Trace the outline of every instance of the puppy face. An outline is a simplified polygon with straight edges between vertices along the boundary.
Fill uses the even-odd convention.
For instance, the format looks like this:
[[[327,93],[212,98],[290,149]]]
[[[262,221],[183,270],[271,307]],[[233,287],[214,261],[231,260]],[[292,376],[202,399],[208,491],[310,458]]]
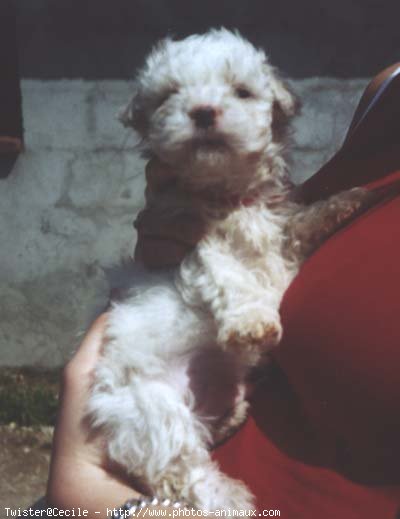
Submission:
[[[287,119],[295,113],[295,101],[292,95],[277,77],[262,51],[258,50],[237,34],[222,29],[211,31],[203,35],[193,35],[181,41],[164,40],[153,50],[136,80],[136,93],[121,118],[124,123],[131,126],[140,134],[145,148],[165,162],[175,165],[185,161],[191,164],[198,162],[210,164],[226,160],[230,162],[263,153],[273,138],[273,116],[278,113],[282,124],[282,118]]]

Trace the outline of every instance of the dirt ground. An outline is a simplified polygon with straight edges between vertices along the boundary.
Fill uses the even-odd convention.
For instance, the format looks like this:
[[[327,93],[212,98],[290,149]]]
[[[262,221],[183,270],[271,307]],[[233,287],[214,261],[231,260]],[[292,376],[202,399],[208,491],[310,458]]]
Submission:
[[[48,426],[30,427],[22,427],[12,424],[0,426],[0,518],[6,517],[5,506],[15,509],[27,507],[44,494],[46,485],[50,457],[53,428]]]

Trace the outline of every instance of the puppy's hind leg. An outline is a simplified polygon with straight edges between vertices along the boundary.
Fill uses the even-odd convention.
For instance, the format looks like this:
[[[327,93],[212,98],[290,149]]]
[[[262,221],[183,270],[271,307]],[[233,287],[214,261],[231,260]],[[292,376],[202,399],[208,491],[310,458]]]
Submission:
[[[231,436],[243,425],[247,418],[248,412],[250,405],[246,398],[246,388],[244,382],[238,385],[238,391],[232,408],[229,413],[212,425],[212,431],[213,447],[215,447],[222,443]]]
[[[152,492],[166,497],[181,499],[200,508],[215,508],[232,507],[240,502],[242,507],[247,507],[251,501],[245,487],[223,475],[211,460],[207,447],[211,442],[210,433],[194,413],[194,397],[189,388],[186,369],[193,348],[200,348],[209,343],[215,332],[203,315],[187,307],[173,286],[164,285],[135,292],[130,299],[123,303],[115,305],[110,314],[107,335],[108,341],[104,346],[103,356],[97,367],[91,397],[88,404],[88,416],[94,429],[99,431],[105,438],[109,458],[127,473],[139,479]]]
[[[129,385],[122,386],[111,392],[95,392],[90,403],[90,413],[95,427],[100,429],[106,437],[109,458],[131,475],[139,479],[150,492],[161,496],[185,501],[195,507],[204,510],[214,510],[223,508],[252,509],[251,496],[244,485],[223,475],[216,464],[211,461],[207,446],[210,441],[210,433],[193,413],[189,404],[190,395],[186,395],[187,403],[181,392],[167,382],[134,375]]]

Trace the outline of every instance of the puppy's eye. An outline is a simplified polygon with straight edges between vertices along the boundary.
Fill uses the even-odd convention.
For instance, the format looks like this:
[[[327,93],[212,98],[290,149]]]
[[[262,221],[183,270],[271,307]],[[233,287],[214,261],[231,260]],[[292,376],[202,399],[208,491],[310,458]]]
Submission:
[[[250,90],[244,87],[237,87],[235,90],[235,92],[236,96],[242,99],[246,99],[252,97],[253,97],[253,95]]]
[[[177,93],[179,89],[175,88],[171,88],[171,89],[165,91],[157,100],[157,107],[159,107],[163,105],[172,95]]]

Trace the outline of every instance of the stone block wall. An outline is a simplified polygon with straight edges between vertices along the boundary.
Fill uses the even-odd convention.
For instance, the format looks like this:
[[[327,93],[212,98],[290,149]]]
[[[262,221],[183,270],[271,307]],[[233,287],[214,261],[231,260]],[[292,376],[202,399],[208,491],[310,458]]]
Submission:
[[[116,121],[115,114],[129,97],[129,82],[117,80],[90,81],[78,80],[23,80],[22,89],[26,147],[10,176],[0,181],[0,233],[1,255],[0,286],[0,365],[54,367],[63,364],[75,346],[77,338],[96,308],[105,307],[109,287],[103,270],[132,252],[135,239],[132,223],[143,202],[144,178],[144,161],[135,153],[133,136]],[[293,123],[294,139],[292,170],[293,177],[298,183],[317,170],[334,152],[340,144],[359,98],[366,84],[366,79],[343,80],[324,78],[311,78],[291,81],[294,90],[302,100],[303,110]]]

